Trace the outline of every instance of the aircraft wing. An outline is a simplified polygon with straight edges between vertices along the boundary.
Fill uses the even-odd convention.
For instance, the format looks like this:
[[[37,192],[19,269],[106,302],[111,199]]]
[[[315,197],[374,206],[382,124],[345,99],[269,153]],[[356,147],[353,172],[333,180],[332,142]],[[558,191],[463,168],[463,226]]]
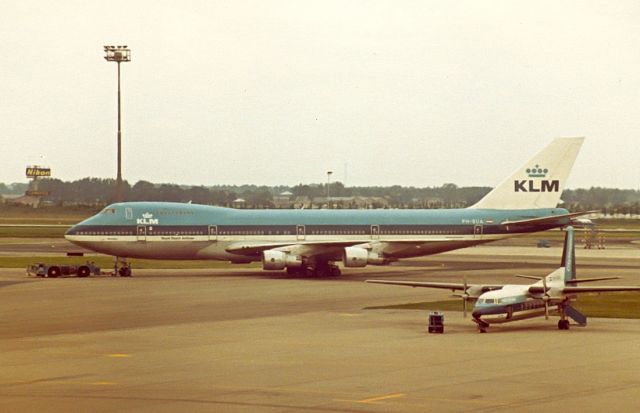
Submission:
[[[579,212],[560,215],[556,215],[536,218],[514,221],[505,221],[500,224],[504,226],[515,227],[520,227],[529,226],[534,224],[538,225],[551,224],[558,224],[560,220],[568,218],[570,219],[576,217],[585,215],[593,213],[599,211],[587,211],[583,212]]]
[[[586,293],[609,292],[632,291],[640,291],[640,286],[572,286],[566,286],[558,289],[561,293],[566,294]],[[531,286],[528,290],[529,293],[534,294],[540,294],[544,293],[544,288],[541,286]]]
[[[612,276],[608,277],[588,278],[574,279],[565,281],[566,284],[575,284],[582,283],[599,281],[608,280],[618,279],[621,277],[615,276]]]
[[[562,292],[566,294],[581,293],[609,292],[632,291],[640,291],[640,287],[636,286],[595,286],[575,287],[572,286],[568,287],[563,287]]]
[[[314,255],[329,252],[333,252],[333,250],[355,245],[362,244],[361,240],[312,241],[307,241],[302,240],[294,242],[278,242],[264,243],[240,242],[229,245],[225,250],[230,253],[248,256],[260,255],[264,251],[274,249],[292,253],[296,253],[304,255]]]
[[[367,280],[364,282],[371,283],[397,285],[415,287],[420,287],[444,289],[449,289],[453,291],[460,290],[465,290],[465,284],[461,283],[431,282],[409,281],[378,280]],[[503,287],[503,285],[482,285],[466,284],[466,289],[471,290],[485,292],[499,289]]]

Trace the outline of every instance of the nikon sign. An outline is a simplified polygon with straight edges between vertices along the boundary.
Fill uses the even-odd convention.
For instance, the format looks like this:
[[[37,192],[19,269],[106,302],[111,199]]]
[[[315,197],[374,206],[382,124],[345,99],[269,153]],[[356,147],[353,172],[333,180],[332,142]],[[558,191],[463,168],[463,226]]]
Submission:
[[[26,168],[26,178],[45,177],[50,177],[51,175],[51,169],[47,167],[31,166],[30,166]]]

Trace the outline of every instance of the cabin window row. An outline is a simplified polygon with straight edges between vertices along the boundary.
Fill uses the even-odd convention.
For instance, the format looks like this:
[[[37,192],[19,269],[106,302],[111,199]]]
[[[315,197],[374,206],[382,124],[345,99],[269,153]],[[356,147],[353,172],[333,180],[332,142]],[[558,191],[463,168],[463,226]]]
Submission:
[[[81,235],[112,235],[110,236],[117,235],[135,235],[135,233],[134,232],[126,231],[80,231],[76,234]]]

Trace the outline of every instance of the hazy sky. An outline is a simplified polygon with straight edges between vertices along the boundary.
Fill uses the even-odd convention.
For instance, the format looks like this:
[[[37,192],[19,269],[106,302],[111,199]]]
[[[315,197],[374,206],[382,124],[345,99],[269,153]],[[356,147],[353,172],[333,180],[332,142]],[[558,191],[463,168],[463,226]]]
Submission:
[[[28,163],[51,165],[55,177],[71,181],[85,176],[116,177],[116,64],[104,61],[103,45],[128,45],[132,50],[132,62],[123,64],[123,175],[131,183],[142,180],[188,184],[292,184],[325,181],[327,170],[334,170],[333,180],[346,180],[347,185],[399,185],[432,186],[451,181],[460,185],[495,185],[556,136],[587,136],[568,184],[569,188],[599,186],[640,189],[640,1],[300,1],[26,1],[0,0],[0,117],[1,123],[0,182],[26,181],[24,170]]]

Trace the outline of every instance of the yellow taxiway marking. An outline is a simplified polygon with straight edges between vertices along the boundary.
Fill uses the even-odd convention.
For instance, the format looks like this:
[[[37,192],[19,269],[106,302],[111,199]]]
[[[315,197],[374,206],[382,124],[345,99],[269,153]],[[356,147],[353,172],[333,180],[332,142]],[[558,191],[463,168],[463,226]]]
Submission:
[[[360,314],[350,313],[340,313],[339,315],[343,317],[355,317],[360,316]]]
[[[100,386],[110,386],[117,385],[117,383],[108,381],[100,381],[96,382],[90,383],[91,385]]]
[[[395,393],[397,394],[392,394],[375,397],[356,401],[357,403],[370,404],[376,403],[381,401],[384,400],[398,398],[404,397],[407,395],[403,393]]]
[[[119,353],[115,353],[113,354],[109,354],[105,355],[106,357],[115,358],[127,358],[132,356],[129,354]]]

